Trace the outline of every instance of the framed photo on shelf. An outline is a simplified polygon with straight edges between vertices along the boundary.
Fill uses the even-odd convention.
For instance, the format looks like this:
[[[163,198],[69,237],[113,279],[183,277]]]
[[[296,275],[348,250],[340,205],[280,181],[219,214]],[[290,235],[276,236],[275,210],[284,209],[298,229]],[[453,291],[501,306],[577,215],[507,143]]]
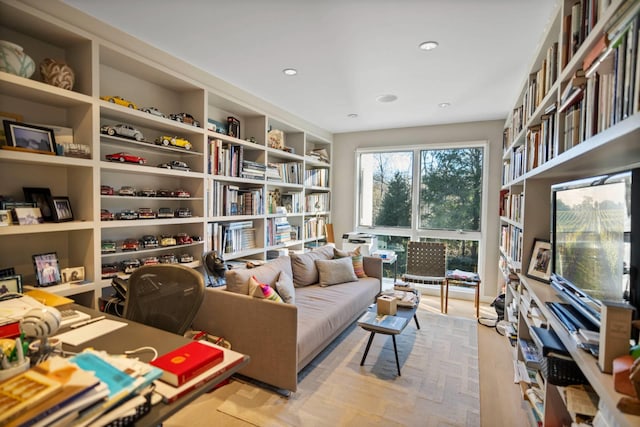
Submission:
[[[23,293],[22,276],[20,275],[10,275],[12,276],[0,277],[0,296],[6,293]]]
[[[12,122],[22,122],[23,118],[21,115],[7,112],[0,112],[0,122],[4,122],[6,120]],[[0,146],[4,146],[7,145],[7,140],[5,134],[4,126],[0,126]]]
[[[53,252],[51,253],[46,253],[33,255],[33,260],[37,278],[38,286],[49,286],[57,284],[61,282],[61,274],[57,254]]]
[[[42,218],[46,221],[50,221],[54,220],[54,215],[52,207],[52,197],[49,188],[29,187],[23,187],[23,191],[25,199],[25,201],[35,203],[40,210],[42,215]]]
[[[44,222],[41,212],[39,207],[17,207],[13,209],[15,217],[16,222],[20,225],[33,225],[40,224]]]
[[[83,265],[79,267],[73,267],[65,268],[61,270],[62,283],[75,283],[83,281],[85,276],[85,270]]]
[[[56,155],[56,145],[54,133],[52,129],[44,127],[32,125],[20,122],[13,122],[9,120],[3,120],[3,122],[7,144],[6,148],[10,148],[21,151],[27,151],[45,154]]]
[[[71,207],[69,198],[65,196],[61,196],[57,197],[51,197],[52,203],[53,218],[55,222],[73,221],[73,215]]]
[[[527,272],[527,276],[547,283],[550,281],[551,259],[551,245],[549,241],[540,239],[535,239],[534,241],[533,248],[529,265]]]

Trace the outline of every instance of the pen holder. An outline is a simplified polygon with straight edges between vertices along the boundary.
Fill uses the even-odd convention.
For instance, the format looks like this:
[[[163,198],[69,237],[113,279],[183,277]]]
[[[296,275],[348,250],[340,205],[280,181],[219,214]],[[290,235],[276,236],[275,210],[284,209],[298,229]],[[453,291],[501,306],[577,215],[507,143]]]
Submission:
[[[0,382],[1,382],[21,373],[29,369],[30,365],[30,361],[28,358],[21,364],[12,364],[10,368],[4,369],[0,369]]]

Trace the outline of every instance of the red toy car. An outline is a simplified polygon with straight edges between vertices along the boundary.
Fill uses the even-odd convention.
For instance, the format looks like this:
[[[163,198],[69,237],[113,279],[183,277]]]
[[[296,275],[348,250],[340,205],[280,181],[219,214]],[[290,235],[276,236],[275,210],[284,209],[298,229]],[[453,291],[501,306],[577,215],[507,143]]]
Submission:
[[[121,246],[121,250],[124,251],[137,251],[139,248],[139,242],[137,239],[133,239],[129,238],[131,239],[125,239],[122,244]]]
[[[173,197],[183,198],[187,198],[191,197],[191,194],[187,191],[183,189],[179,189],[172,192],[172,194]]]
[[[141,164],[141,165],[146,163],[146,159],[124,152],[119,152],[117,153],[109,154],[105,156],[107,160],[112,161],[126,162],[133,163]]]
[[[110,186],[106,185],[101,185],[100,195],[114,195],[115,193],[114,188]]]
[[[106,209],[101,209],[101,221],[103,221],[114,220],[115,218],[113,213]]]
[[[176,242],[179,245],[192,244],[193,242],[192,238],[187,234],[185,233],[180,233],[175,236]]]

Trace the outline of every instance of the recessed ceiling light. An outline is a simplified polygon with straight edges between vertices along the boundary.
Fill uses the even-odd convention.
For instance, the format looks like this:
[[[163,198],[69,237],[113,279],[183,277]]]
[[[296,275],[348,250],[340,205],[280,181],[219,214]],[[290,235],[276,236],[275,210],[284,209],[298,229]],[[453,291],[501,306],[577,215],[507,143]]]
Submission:
[[[448,102],[443,102],[438,104],[438,106],[441,108],[446,108],[450,106],[452,104]]]
[[[351,113],[347,115],[347,117],[352,118],[357,118],[358,116],[359,115],[355,113]]]
[[[391,94],[384,94],[386,95],[381,95],[376,98],[377,101],[381,103],[388,103],[396,101],[399,98],[395,95]]]
[[[298,73],[296,69],[292,68],[286,68],[282,71],[285,75],[289,76],[293,76],[297,74]]]
[[[436,48],[439,46],[439,43],[435,41],[426,41],[419,44],[419,48],[422,50],[426,50],[426,51],[435,49]]]

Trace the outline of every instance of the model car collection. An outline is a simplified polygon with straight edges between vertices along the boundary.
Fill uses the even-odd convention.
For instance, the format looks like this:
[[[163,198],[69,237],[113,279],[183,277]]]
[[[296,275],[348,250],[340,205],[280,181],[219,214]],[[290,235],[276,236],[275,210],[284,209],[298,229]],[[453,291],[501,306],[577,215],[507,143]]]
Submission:
[[[123,196],[135,196],[136,194],[136,189],[130,186],[122,186],[118,191],[118,195]]]
[[[105,125],[101,126],[100,131],[111,136],[116,136],[129,138],[134,139],[137,141],[143,141],[144,137],[141,131],[137,129],[132,126],[125,124],[117,124],[115,125]]]
[[[101,195],[116,195],[130,197],[138,196],[139,197],[151,198],[155,197],[172,198],[191,198],[191,193],[184,189],[174,189],[176,190],[160,189],[156,190],[151,188],[146,187],[140,190],[137,189],[129,185],[123,185],[117,190],[108,185],[101,185]],[[176,161],[176,165],[179,163],[185,163]]]
[[[137,105],[134,103],[119,96],[101,96],[100,99],[130,108],[134,109],[138,109]]]
[[[140,109],[141,111],[163,118],[167,118],[166,114],[162,113],[160,110],[153,106],[149,106],[151,107],[144,107]]]
[[[117,219],[122,220],[134,220],[138,219],[138,214],[135,210],[125,209],[117,214]]]
[[[191,150],[192,144],[186,139],[175,136],[159,136],[154,142],[158,145],[168,146],[171,145],[177,147],[183,148],[187,150]]]
[[[116,243],[113,241],[109,240],[105,240],[101,242],[101,253],[115,253],[116,251]]]
[[[124,251],[137,251],[139,248],[139,241],[136,239],[128,238],[123,241],[121,245],[121,250]]]
[[[133,163],[141,164],[141,165],[146,163],[146,159],[142,157],[131,154],[124,152],[115,153],[109,154],[105,156],[107,160],[112,161],[126,162]]]
[[[155,212],[150,208],[139,208],[137,212],[138,214],[138,218],[141,219],[155,219],[157,216],[156,212]]]
[[[198,127],[200,127],[200,122],[194,118],[191,114],[182,112],[180,113],[175,113],[169,114],[169,118],[172,120],[177,121],[181,123],[189,124]]]
[[[189,171],[191,170],[188,164],[184,162],[175,160],[173,161],[167,162],[159,164],[158,167],[161,168],[180,170],[185,171]]]
[[[155,197],[156,195],[156,190],[152,189],[145,188],[137,192],[137,195],[143,197]]]
[[[115,218],[114,214],[113,213],[106,209],[101,209],[101,221],[105,221],[114,220]]]
[[[141,240],[143,248],[148,249],[157,248],[159,244],[158,240],[155,236],[151,235],[144,235]]]
[[[186,233],[178,233],[175,237],[176,241],[178,245],[192,244],[193,243],[193,239]]]
[[[115,193],[114,188],[110,186],[106,185],[101,185],[100,195],[114,195]]]

